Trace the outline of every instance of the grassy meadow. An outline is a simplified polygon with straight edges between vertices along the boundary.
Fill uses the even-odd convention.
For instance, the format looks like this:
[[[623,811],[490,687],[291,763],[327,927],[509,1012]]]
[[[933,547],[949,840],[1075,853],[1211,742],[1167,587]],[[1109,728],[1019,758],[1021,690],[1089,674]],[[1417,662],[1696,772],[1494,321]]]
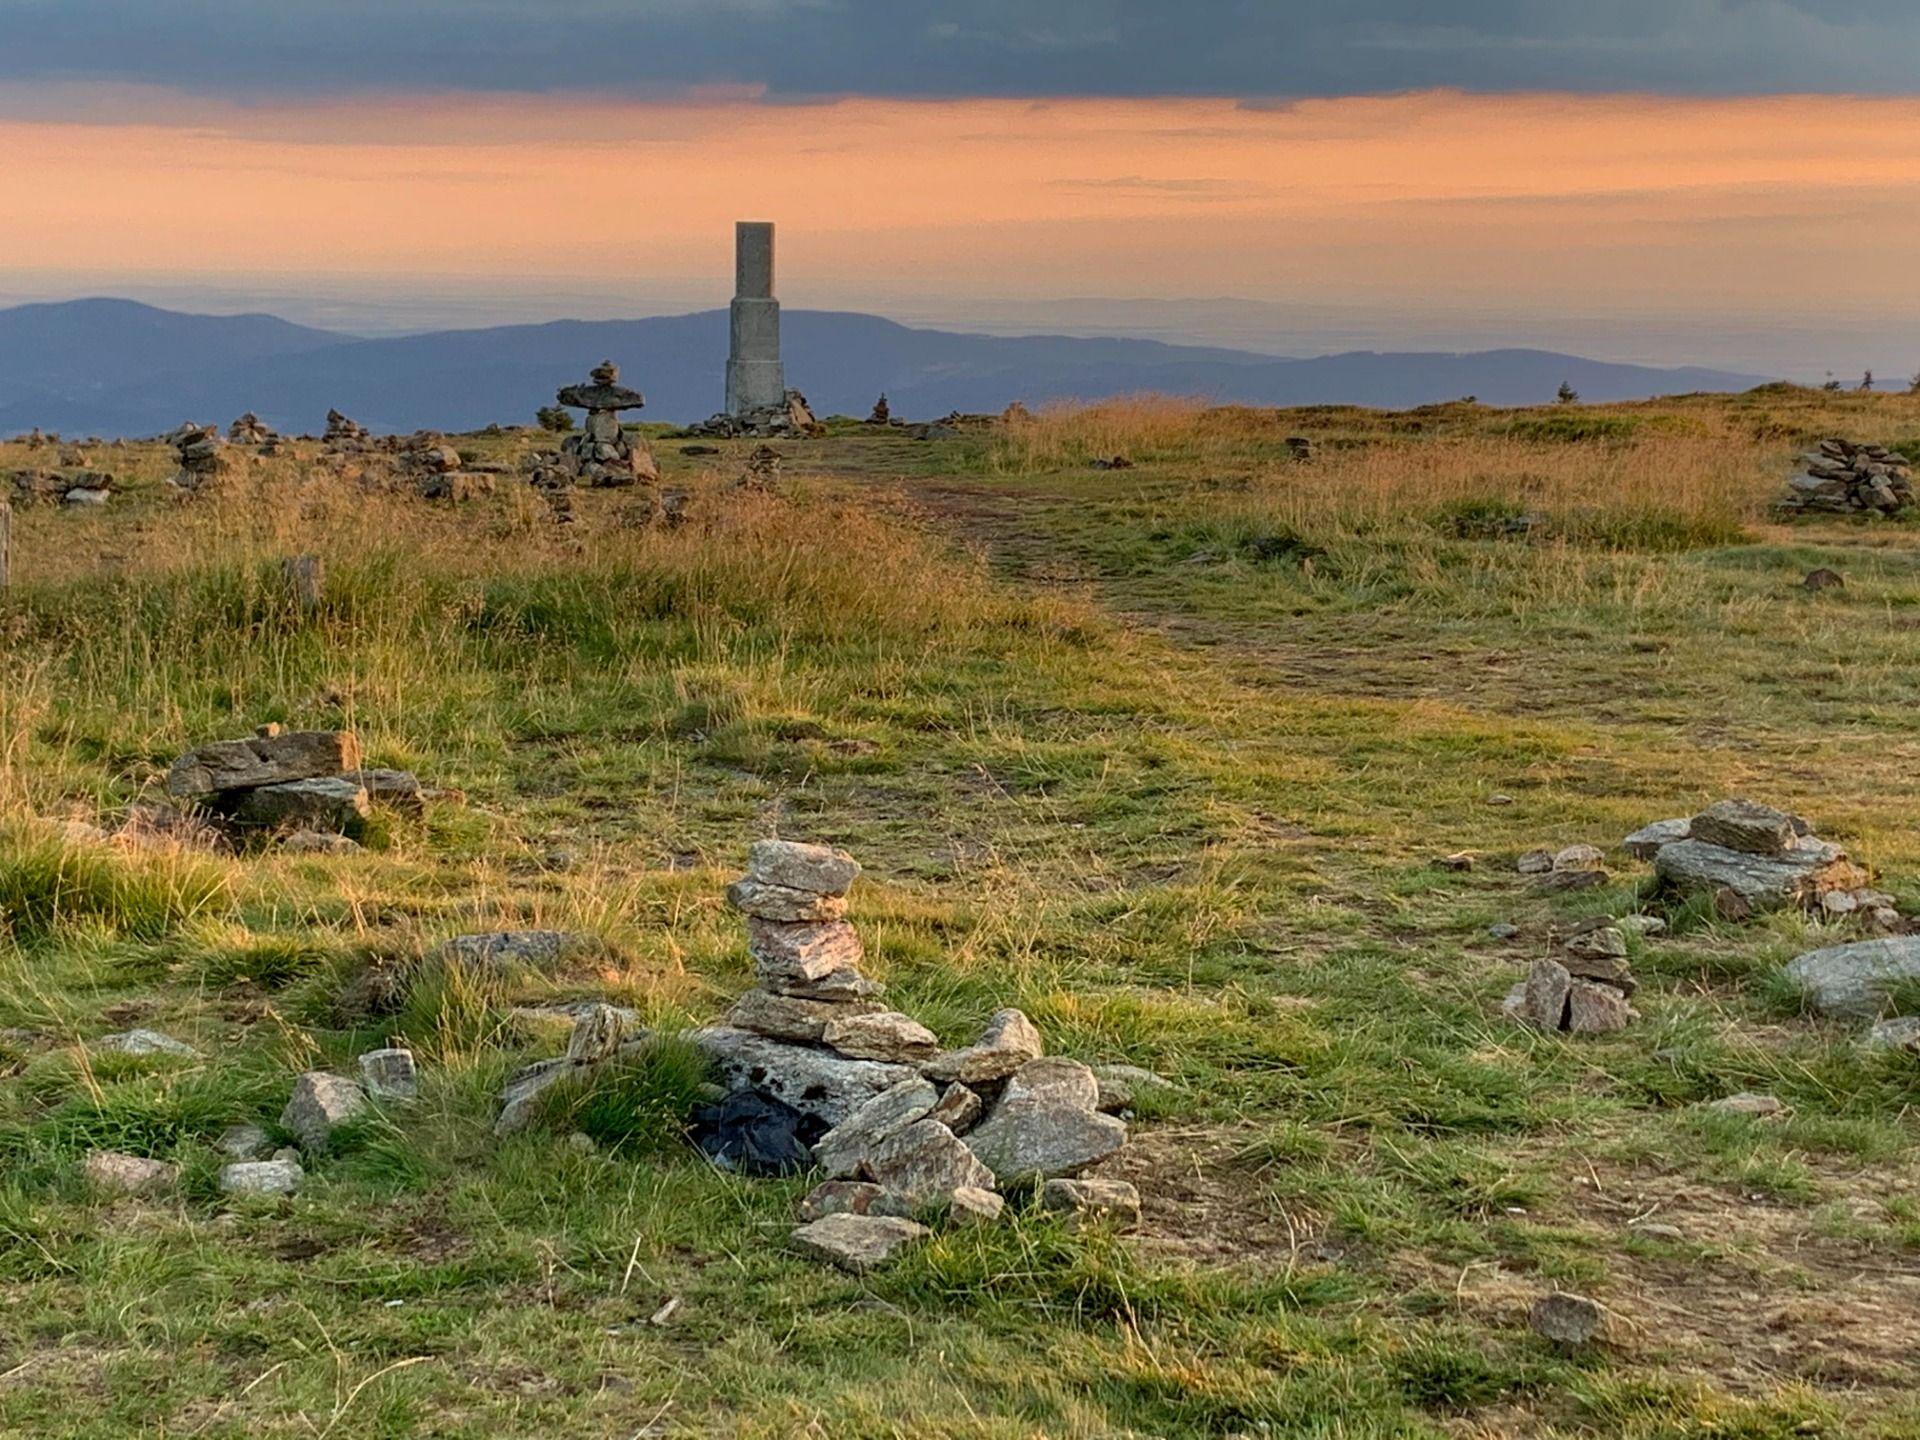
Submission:
[[[1779,389],[1606,408],[1232,411],[1154,397],[1053,411],[933,442],[852,425],[788,445],[782,494],[734,489],[752,441],[696,457],[654,432],[684,523],[650,530],[621,492],[581,492],[565,526],[523,485],[453,506],[363,488],[302,442],[191,501],[168,494],[166,447],[91,448],[124,489],[105,510],[16,509],[14,583],[0,621],[0,1436],[69,1437],[1299,1437],[1303,1440],[1886,1440],[1920,1435],[1920,1063],[1800,1014],[1777,978],[1785,960],[1857,932],[1791,915],[1733,924],[1659,903],[1621,836],[1735,793],[1804,813],[1920,911],[1920,524],[1779,521],[1770,510],[1800,449],[1829,434],[1920,449],[1920,397]],[[957,1045],[1002,1004],[1025,1008],[1059,1053],[1150,1067],[1181,1086],[1143,1099],[1130,1146],[1102,1170],[1141,1187],[1140,1232],[1070,1231],[1026,1206],[1001,1228],[949,1232],[864,1279],[821,1268],[785,1248],[805,1182],[719,1173],[677,1139],[696,1073],[671,1049],[505,1142],[489,1132],[502,1078],[565,1042],[509,1013],[525,1000],[605,995],[666,1029],[716,1018],[751,978],[741,928],[720,899],[752,839],[773,833],[843,844],[867,865],[852,911],[892,1000]],[[347,857],[76,841],[62,822],[114,823],[155,798],[174,755],[264,723],[356,729],[369,758],[462,793],[419,816],[378,812]],[[355,1127],[291,1201],[222,1197],[213,1141],[242,1121],[274,1128],[296,1073],[405,1041],[423,1062],[423,1100]],[[1532,1034],[1501,1019],[1500,996],[1579,918],[1647,910],[1672,928],[1633,947],[1641,1022],[1601,1039]],[[537,925],[598,934],[605,954],[574,974],[484,981],[420,963],[445,935]],[[97,1147],[180,1162],[180,1192],[143,1200],[90,1194],[79,1165]],[[1548,896],[1513,871],[1520,851],[1586,841],[1609,850],[1608,888]],[[1611,1313],[1606,1343],[1568,1353],[1527,1330],[1532,1301],[1557,1287],[1593,1296]],[[138,1024],[192,1043],[199,1059],[90,1052],[87,1041]],[[323,558],[325,602],[302,610],[280,569],[296,553]],[[511,464],[536,435],[460,437],[475,460]],[[1703,1108],[1752,1089],[1790,1110],[1761,1122]],[[0,477],[52,455],[0,443]],[[1841,571],[1844,590],[1803,589],[1816,565]]]

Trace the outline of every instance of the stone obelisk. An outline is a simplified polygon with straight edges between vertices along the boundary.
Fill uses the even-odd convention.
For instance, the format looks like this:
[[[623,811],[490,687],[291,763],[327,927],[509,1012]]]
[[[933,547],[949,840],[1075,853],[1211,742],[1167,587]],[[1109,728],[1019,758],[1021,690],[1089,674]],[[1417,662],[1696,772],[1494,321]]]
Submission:
[[[735,418],[784,404],[786,386],[780,354],[780,305],[774,294],[774,224],[743,221],[736,224],[736,295],[731,304],[730,351],[726,380],[726,412]]]

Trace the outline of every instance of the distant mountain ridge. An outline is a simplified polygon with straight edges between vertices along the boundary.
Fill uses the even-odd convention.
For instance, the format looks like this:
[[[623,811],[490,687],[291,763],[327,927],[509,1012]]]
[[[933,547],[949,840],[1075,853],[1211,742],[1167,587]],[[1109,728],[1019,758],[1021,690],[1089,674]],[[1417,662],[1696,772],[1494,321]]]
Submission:
[[[724,310],[636,320],[552,322],[366,340],[295,325],[269,315],[201,316],[110,298],[0,308],[0,435],[35,427],[75,435],[132,436],[160,433],[188,419],[223,423],[247,409],[288,433],[316,433],[332,407],[379,431],[464,430],[522,422],[600,359],[613,358],[649,400],[643,418],[689,424],[721,409],[728,328]],[[864,414],[883,390],[897,415],[929,419],[953,410],[994,412],[1008,405],[1155,392],[1267,407],[1342,403],[1398,409],[1473,395],[1491,406],[1546,403],[1564,380],[1590,401],[1628,400],[1678,392],[1743,390],[1770,378],[1701,368],[1665,369],[1600,362],[1538,350],[1400,354],[1363,352],[1299,359],[1139,339],[977,335],[913,328],[863,314],[788,310],[783,318],[788,382],[807,394],[817,414]]]

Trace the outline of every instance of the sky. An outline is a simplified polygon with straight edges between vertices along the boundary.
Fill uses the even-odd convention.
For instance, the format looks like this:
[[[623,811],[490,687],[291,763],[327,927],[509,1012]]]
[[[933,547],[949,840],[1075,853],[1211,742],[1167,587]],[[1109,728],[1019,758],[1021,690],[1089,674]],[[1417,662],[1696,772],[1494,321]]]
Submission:
[[[777,221],[784,301],[999,331],[1042,328],[1211,340],[1277,352],[1540,344],[1615,359],[1708,363],[1799,377],[1920,367],[1920,294],[1909,280],[1920,215],[1920,6],[1909,0],[1315,0],[970,0],[276,0],[0,0],[0,171],[10,202],[0,234],[0,301],[110,292],[203,309],[258,308],[365,332],[518,319],[656,313],[725,301],[734,218]]]

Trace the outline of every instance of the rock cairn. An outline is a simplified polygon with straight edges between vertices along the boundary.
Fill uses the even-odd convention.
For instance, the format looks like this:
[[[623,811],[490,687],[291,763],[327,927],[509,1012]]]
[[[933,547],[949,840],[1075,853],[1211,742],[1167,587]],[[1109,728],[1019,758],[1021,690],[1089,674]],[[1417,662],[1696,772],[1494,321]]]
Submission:
[[[1560,941],[1555,955],[1535,961],[1526,980],[1512,988],[1502,1006],[1508,1017],[1537,1029],[1578,1034],[1601,1034],[1619,1031],[1639,1017],[1628,1000],[1637,988],[1629,963],[1626,931],[1610,917],[1596,917],[1575,927]]]
[[[890,405],[887,395],[883,392],[879,397],[865,423],[874,426],[889,426],[893,423]]]
[[[620,424],[620,411],[644,407],[643,395],[619,384],[620,369],[609,360],[591,370],[589,384],[564,386],[556,393],[558,405],[587,411],[584,429],[564,440],[560,452],[578,483],[597,488],[621,488],[658,485],[659,467],[644,437],[628,435]]]
[[[10,478],[13,500],[23,506],[50,503],[74,507],[104,505],[110,500],[117,483],[114,476],[105,472],[86,470],[69,473],[51,470],[27,469],[12,472]]]
[[[245,412],[230,424],[227,438],[231,443],[261,446],[273,444],[279,440],[279,434],[264,423],[252,412]]]
[[[1822,440],[1817,450],[1802,456],[1802,470],[1789,480],[1789,493],[1777,505],[1782,511],[1892,514],[1913,504],[1912,463],[1906,455],[1875,445],[1857,444],[1839,439]]]
[[[465,501],[493,490],[493,476],[467,467],[458,449],[438,432],[420,431],[398,442],[399,463],[422,497],[431,500]]]
[[[771,493],[779,490],[782,473],[782,456],[768,445],[761,445],[754,450],[750,456],[745,470],[737,482],[737,488]]]
[[[811,1153],[827,1180],[807,1197],[793,1242],[801,1249],[849,1269],[866,1269],[931,1233],[923,1222],[982,1223],[998,1217],[1004,1207],[1001,1189],[1069,1179],[1119,1150],[1128,1136],[1125,1123],[1102,1109],[1125,1105],[1126,1087],[1104,1089],[1094,1070],[1075,1060],[1046,1056],[1039,1031],[1017,1008],[997,1011],[975,1044],[947,1051],[924,1025],[884,1004],[884,987],[862,974],[862,941],[846,917],[848,891],[861,870],[853,857],[827,847],[768,839],[751,847],[747,874],[728,888],[728,901],[743,914],[759,985],[739,998],[722,1025],[692,1033],[730,1090],[768,1095],[824,1128]],[[1049,1190],[1047,1205],[1090,1216],[1138,1215],[1138,1195],[1121,1181]]]
[[[249,738],[211,743],[178,757],[168,772],[165,785],[172,799],[206,811],[237,830],[281,832],[298,852],[325,853],[338,847],[319,845],[300,837],[339,835],[369,816],[376,802],[403,811],[420,812],[430,800],[457,798],[453,793],[424,786],[412,772],[364,767],[358,738],[349,731],[287,731],[276,725],[264,725]]]
[[[225,475],[232,466],[227,447],[216,426],[188,423],[166,437],[176,452],[178,469],[168,482],[176,489],[190,493],[196,492]]]
[[[1718,914],[1734,921],[1766,910],[1799,909],[1834,914],[1881,910],[1879,893],[1869,889],[1871,876],[1850,861],[1843,847],[1819,838],[1805,819],[1740,798],[1721,801],[1691,818],[1660,821],[1628,836],[1623,847],[1635,858],[1651,861],[1661,888],[1676,895],[1712,895]]]
[[[326,428],[322,438],[328,449],[337,453],[361,451],[370,447],[370,434],[366,427],[350,419],[336,409],[330,408],[326,418]]]
[[[1291,459],[1296,462],[1305,463],[1313,461],[1316,455],[1315,444],[1311,438],[1302,436],[1290,436],[1286,440]]]
[[[805,397],[799,391],[789,389],[780,404],[736,414],[719,413],[707,421],[689,428],[687,434],[715,438],[795,439],[823,435],[826,429],[815,418]]]

